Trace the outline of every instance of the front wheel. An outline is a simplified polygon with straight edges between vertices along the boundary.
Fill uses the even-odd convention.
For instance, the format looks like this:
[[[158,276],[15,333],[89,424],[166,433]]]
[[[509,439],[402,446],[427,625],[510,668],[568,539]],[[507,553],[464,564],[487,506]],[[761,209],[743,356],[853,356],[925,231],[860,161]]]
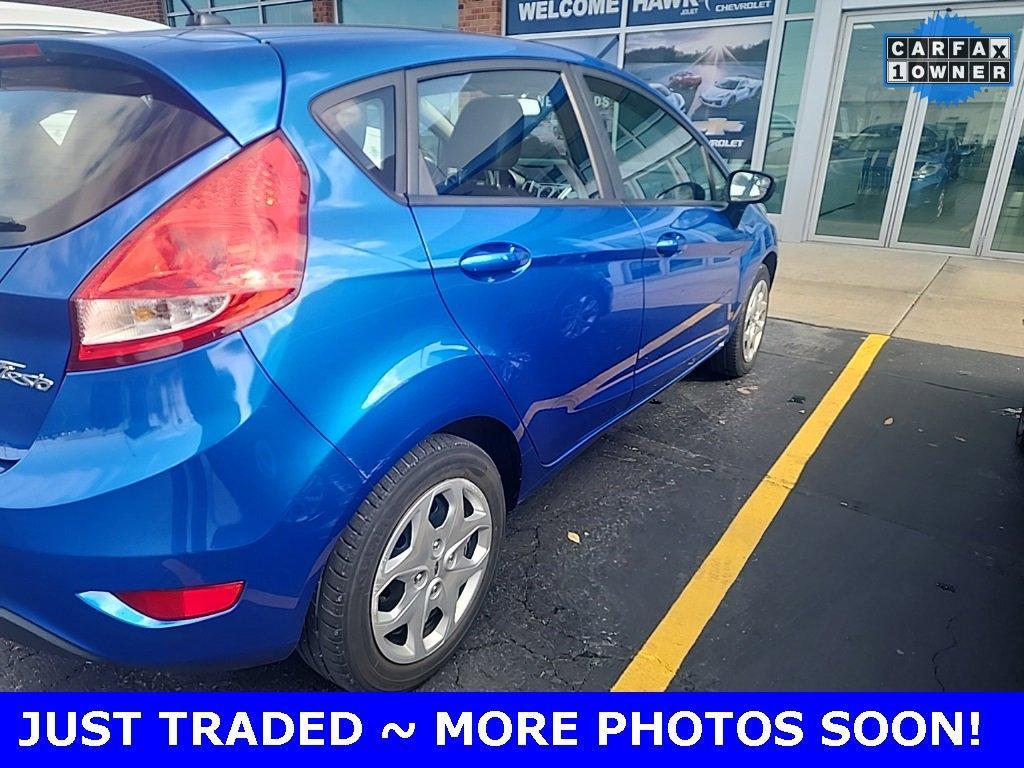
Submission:
[[[394,691],[415,688],[436,672],[458,647],[480,609],[494,576],[504,526],[505,500],[500,474],[488,454],[471,442],[442,433],[426,439],[405,455],[369,494],[338,539],[321,576],[299,645],[300,656],[317,672],[340,687],[352,690]]]
[[[758,269],[734,331],[729,340],[712,360],[713,369],[725,378],[740,378],[752,370],[762,343],[767,321],[771,283],[771,274],[763,263]]]

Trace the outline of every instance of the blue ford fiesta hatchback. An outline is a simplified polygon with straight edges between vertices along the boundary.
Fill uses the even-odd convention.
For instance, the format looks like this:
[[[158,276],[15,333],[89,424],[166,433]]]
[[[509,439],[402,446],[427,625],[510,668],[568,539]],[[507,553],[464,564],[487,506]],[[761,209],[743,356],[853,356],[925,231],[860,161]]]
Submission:
[[[732,173],[690,124],[654,91],[612,67],[565,50],[504,39],[429,32],[325,27],[235,30],[215,27],[90,38],[43,38],[0,43],[0,634],[122,664],[169,667],[254,665],[283,658],[297,648],[317,672],[344,687],[395,690],[418,685],[446,661],[468,630],[493,579],[507,513],[602,430],[708,359],[728,377],[750,371],[761,341],[777,256],[775,234],[758,202],[771,193],[771,179],[752,172]]]

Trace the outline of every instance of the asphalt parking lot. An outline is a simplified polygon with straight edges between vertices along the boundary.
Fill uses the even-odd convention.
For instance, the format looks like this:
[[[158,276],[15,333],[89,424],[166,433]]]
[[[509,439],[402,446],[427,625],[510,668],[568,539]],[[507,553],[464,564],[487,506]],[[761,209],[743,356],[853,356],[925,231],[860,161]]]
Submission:
[[[668,686],[670,690],[995,690],[1024,688],[1024,457],[1014,446],[1015,417],[1024,397],[1024,359],[895,339],[889,341],[809,462],[802,476]],[[773,320],[757,372],[737,383],[700,376],[678,384],[595,442],[570,467],[512,515],[495,588],[465,647],[426,688],[433,690],[608,690],[615,682],[860,345],[864,335]],[[126,670],[51,656],[0,641],[0,690],[320,690],[328,687],[295,657],[276,665],[230,673],[191,675]]]

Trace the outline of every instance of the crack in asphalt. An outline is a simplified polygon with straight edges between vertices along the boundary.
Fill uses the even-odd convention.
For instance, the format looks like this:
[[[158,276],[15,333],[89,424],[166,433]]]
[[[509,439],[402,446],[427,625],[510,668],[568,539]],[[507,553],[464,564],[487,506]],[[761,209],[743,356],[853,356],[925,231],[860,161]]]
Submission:
[[[958,647],[958,640],[952,628],[957,615],[950,617],[945,626],[945,630],[949,635],[951,639],[951,643],[936,650],[933,654],[931,658],[934,679],[942,691],[946,692],[946,687],[939,674],[939,656]]]

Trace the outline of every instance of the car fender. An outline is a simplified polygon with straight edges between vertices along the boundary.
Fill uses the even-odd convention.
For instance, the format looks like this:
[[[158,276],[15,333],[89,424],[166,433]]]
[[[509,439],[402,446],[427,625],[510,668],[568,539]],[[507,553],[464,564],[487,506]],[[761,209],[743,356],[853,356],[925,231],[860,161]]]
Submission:
[[[525,428],[504,392],[480,356],[468,344],[438,345],[414,354],[419,359],[434,358],[432,363],[418,367],[394,386],[387,381],[396,379],[390,374],[381,381],[380,399],[371,410],[367,408],[338,446],[372,482],[376,482],[410,450],[425,438],[457,422],[475,418],[485,418],[499,423],[515,437],[521,455],[528,450]],[[411,357],[399,364],[399,368],[406,366]],[[418,418],[410,419],[410,414],[416,414]]]
[[[302,593],[301,605],[309,606],[323,570],[338,538],[359,506],[374,487],[405,455],[424,439],[458,422],[483,418],[499,423],[513,435],[520,453],[521,477],[513,480],[525,490],[527,486],[533,487],[548,475],[537,459],[523,426],[505,394],[479,355],[470,348],[456,345],[433,345],[409,356],[396,370],[400,372],[412,359],[434,359],[431,365],[417,366],[388,385],[388,377],[382,378],[381,399],[371,408],[365,409],[339,442],[338,448],[365,476],[364,483],[349,505],[351,512],[340,516],[335,527],[326,538],[316,561],[307,573],[307,581]],[[453,393],[453,381],[458,383],[457,393]]]
[[[737,294],[737,302],[733,308],[733,319],[738,322],[743,304],[751,288],[759,267],[772,254],[777,255],[778,248],[776,232],[760,205],[749,205],[741,218],[739,228],[747,232],[752,241],[749,248],[740,258],[740,282]]]

